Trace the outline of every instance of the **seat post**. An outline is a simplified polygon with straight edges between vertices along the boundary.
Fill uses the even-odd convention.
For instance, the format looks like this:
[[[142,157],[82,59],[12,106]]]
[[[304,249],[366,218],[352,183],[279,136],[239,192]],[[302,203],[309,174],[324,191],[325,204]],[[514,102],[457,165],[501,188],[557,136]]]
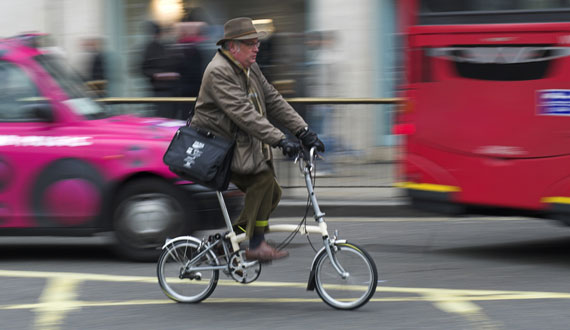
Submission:
[[[216,191],[216,193],[223,215],[228,231],[232,231],[233,229],[232,225],[226,205],[221,191]]]

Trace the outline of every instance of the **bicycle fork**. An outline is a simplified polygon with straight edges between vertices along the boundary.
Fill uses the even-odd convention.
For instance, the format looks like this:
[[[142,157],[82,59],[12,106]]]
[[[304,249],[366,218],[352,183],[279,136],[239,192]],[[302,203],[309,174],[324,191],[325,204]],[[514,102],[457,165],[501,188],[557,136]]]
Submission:
[[[314,290],[315,282],[315,270],[317,257],[322,253],[323,249],[325,250],[333,267],[342,279],[345,279],[349,277],[349,273],[345,271],[337,260],[334,249],[335,249],[334,244],[337,242],[342,242],[336,240],[337,235],[336,231],[333,240],[329,237],[326,225],[323,219],[325,214],[320,209],[317,199],[315,195],[310,173],[312,167],[305,167],[304,170],[306,185],[315,216],[315,218],[322,232],[323,242],[324,247],[318,251],[312,263],[311,270],[307,286],[307,290],[312,291]]]

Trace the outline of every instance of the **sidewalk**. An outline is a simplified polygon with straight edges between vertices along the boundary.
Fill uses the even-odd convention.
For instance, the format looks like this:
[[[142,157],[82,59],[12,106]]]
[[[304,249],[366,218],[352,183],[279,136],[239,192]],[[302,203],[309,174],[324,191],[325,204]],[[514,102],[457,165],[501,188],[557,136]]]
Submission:
[[[408,205],[408,201],[399,188],[317,188],[315,192],[321,211],[325,213],[328,217],[411,217],[426,216],[423,212],[413,209]],[[282,200],[272,216],[274,217],[301,217],[304,215],[307,203],[307,193],[306,188],[287,188],[283,190]],[[312,217],[313,213],[311,208],[308,215]]]
[[[423,212],[411,208],[403,190],[393,187],[395,170],[393,162],[388,161],[367,162],[354,157],[349,161],[334,162],[334,173],[324,176],[319,176],[319,168],[317,162],[317,177],[315,181],[315,194],[322,212],[329,217],[404,217],[425,216]],[[299,170],[298,165],[288,160],[280,159],[275,162],[277,177],[283,189],[282,199],[273,216],[300,217],[304,215],[308,197],[304,179]]]

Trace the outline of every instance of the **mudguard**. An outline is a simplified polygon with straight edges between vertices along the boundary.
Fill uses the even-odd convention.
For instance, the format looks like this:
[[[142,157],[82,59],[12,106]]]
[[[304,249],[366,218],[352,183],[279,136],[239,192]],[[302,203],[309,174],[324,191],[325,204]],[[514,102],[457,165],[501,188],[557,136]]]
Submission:
[[[322,253],[326,253],[325,247],[324,246],[316,253],[311,265],[311,269],[307,285],[307,291],[314,291],[315,281],[315,269],[316,261],[320,255]],[[332,245],[336,245],[338,243],[347,243],[347,241],[345,240],[336,240],[336,241],[332,243]]]
[[[164,249],[169,246],[179,241],[190,241],[194,242],[198,244],[201,244],[202,241],[192,236],[180,236],[173,239],[167,239],[165,243],[162,247],[161,249]]]

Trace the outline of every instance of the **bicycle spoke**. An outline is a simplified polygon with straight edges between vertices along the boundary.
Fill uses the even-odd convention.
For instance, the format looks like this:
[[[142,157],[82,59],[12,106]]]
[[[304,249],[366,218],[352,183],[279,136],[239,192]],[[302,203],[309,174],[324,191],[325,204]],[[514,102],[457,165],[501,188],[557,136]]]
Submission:
[[[198,250],[200,244],[190,241],[177,242],[164,251],[159,260],[157,271],[160,285],[167,296],[176,301],[181,302],[198,302],[206,298],[212,293],[216,286],[218,281],[219,271],[214,269],[202,268],[198,271],[186,271],[190,261],[196,266],[203,264],[207,266],[215,265],[215,254],[211,251],[206,251],[203,253]]]
[[[339,268],[345,271],[339,273],[326,251],[323,251],[318,258],[315,271],[315,286],[320,297],[328,304],[336,308],[343,309],[352,309],[360,307],[364,304],[371,298],[375,291],[377,283],[377,271],[374,263],[366,253],[361,249],[351,244],[338,244],[338,249],[334,253],[334,257]]]

